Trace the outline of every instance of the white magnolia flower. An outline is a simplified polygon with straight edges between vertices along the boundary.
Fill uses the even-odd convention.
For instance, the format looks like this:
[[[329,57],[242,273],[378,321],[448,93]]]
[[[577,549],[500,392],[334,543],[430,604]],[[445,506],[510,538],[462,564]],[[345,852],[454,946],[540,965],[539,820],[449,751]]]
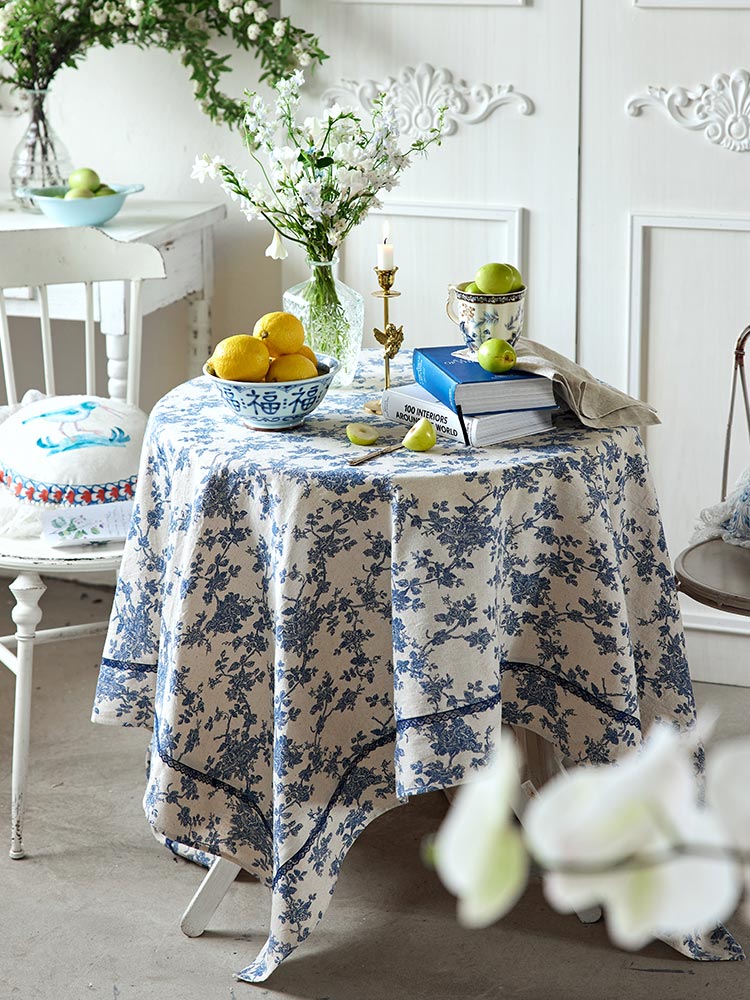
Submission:
[[[233,0],[218,0],[218,7],[219,11],[223,13],[227,13],[234,5]]]
[[[256,23],[261,25],[267,21],[269,17],[268,11],[264,8],[260,8],[254,12],[254,18]]]
[[[713,814],[699,806],[689,743],[669,726],[656,726],[639,752],[631,754],[616,765],[582,767],[552,780],[531,802],[524,818],[527,844],[533,856],[552,873],[545,877],[545,895],[555,908],[565,913],[602,903],[611,939],[622,948],[638,949],[655,937],[710,930],[733,911],[739,892],[736,862],[720,852],[727,840]],[[698,856],[679,852],[685,844],[700,844],[719,851],[718,856]]]
[[[244,5],[244,12],[248,15],[253,15],[258,8],[258,4],[257,0],[248,0]]]
[[[301,67],[308,67],[311,63],[311,56],[306,52],[302,52],[297,58],[298,62]]]
[[[260,27],[256,24],[250,24],[247,29],[247,36],[250,41],[255,41],[259,37],[260,33]]]
[[[207,177],[212,180],[216,179],[218,173],[218,169],[224,162],[223,158],[219,156],[212,157],[205,153],[201,156],[197,156],[193,165],[191,173],[191,179],[197,180],[203,184]]]
[[[242,7],[238,6],[232,8],[229,12],[229,19],[232,23],[236,24],[243,20],[244,14]]]
[[[282,19],[278,19],[273,26],[273,34],[276,38],[281,39],[285,34],[287,29],[287,25],[286,21]]]
[[[274,234],[271,242],[265,251],[265,255],[276,260],[283,260],[287,258],[288,254],[278,231],[274,229]]]
[[[477,779],[461,787],[452,806],[435,839],[435,860],[438,873],[443,882],[459,899],[458,915],[464,925],[476,927],[487,926],[508,912],[519,898],[526,884],[528,872],[528,858],[519,832],[511,820],[512,797],[518,783],[518,762],[513,740],[503,738],[500,742],[495,760],[482,771]]]
[[[737,849],[750,853],[750,795],[746,776],[750,773],[750,740],[727,740],[712,750],[706,769],[706,796],[708,806],[716,811],[720,822],[732,845]],[[744,878],[747,895],[746,910],[750,917],[750,862],[744,865]]]

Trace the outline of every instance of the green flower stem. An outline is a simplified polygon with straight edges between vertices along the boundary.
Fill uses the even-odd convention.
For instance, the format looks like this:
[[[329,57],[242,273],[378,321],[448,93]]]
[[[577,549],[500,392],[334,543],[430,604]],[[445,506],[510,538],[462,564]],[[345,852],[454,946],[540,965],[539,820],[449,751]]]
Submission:
[[[345,312],[338,297],[331,265],[320,265],[312,263],[312,275],[302,294],[310,306],[307,334],[314,350],[332,356],[344,362],[348,354],[350,331]]]

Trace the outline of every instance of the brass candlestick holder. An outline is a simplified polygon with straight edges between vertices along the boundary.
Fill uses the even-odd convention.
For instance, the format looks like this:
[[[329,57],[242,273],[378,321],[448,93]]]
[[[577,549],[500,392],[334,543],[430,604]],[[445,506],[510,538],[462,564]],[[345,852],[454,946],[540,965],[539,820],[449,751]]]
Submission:
[[[373,333],[378,343],[382,345],[384,350],[384,379],[385,389],[390,388],[390,361],[395,358],[403,342],[404,337],[403,326],[397,326],[389,321],[389,299],[400,296],[400,292],[392,290],[398,267],[387,270],[381,270],[374,267],[381,290],[371,293],[374,297],[383,299],[384,314],[383,329],[374,328]],[[366,402],[364,407],[366,411],[380,415],[382,412],[380,399]]]

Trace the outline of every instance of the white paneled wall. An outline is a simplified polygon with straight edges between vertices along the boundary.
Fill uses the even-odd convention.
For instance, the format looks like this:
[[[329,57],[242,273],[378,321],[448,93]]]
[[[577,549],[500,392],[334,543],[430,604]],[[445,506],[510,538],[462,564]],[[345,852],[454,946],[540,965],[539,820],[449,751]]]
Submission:
[[[663,423],[645,435],[671,554],[676,555],[689,541],[698,510],[719,500],[724,432],[728,407],[733,345],[750,318],[750,153],[747,80],[736,70],[750,69],[750,3],[680,0],[619,0],[615,3],[584,0],[582,59],[579,299],[579,348],[582,361],[603,378],[642,393],[659,409]],[[750,683],[750,622],[684,602],[691,667],[695,678]],[[738,418],[732,476],[750,461],[747,434]]]

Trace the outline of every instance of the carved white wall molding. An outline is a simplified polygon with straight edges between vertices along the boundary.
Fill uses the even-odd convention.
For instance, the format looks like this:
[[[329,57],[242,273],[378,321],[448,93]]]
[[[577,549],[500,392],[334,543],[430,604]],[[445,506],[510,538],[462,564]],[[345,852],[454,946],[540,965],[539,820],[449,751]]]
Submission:
[[[715,75],[710,85],[702,84],[692,91],[678,86],[669,89],[650,86],[645,94],[631,97],[626,104],[626,113],[637,117],[646,106],[663,107],[675,123],[689,130],[703,130],[708,141],[734,152],[750,152],[750,73],[744,69],[736,69],[730,74],[723,73]]]
[[[324,104],[330,105],[337,101],[350,102],[353,96],[365,110],[370,110],[376,97],[385,91],[393,98],[403,134],[426,138],[437,123],[441,106],[446,106],[444,134],[449,135],[455,133],[459,124],[475,124],[484,120],[500,107],[512,106],[522,115],[532,114],[534,106],[530,98],[515,91],[511,84],[468,84],[462,80],[454,80],[452,72],[445,68],[435,68],[427,63],[421,63],[415,68],[406,66],[395,77],[390,76],[381,82],[369,79],[360,82],[353,80],[342,80],[340,85],[327,89],[323,95]]]

